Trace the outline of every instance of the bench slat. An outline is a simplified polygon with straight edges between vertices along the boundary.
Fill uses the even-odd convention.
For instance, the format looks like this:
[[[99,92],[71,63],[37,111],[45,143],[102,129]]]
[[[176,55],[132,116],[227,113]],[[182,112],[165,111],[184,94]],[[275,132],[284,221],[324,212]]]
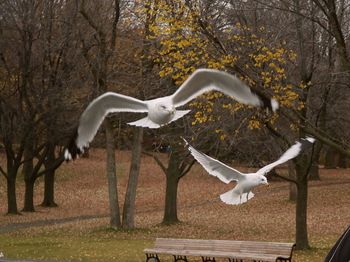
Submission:
[[[185,245],[183,244],[190,245],[192,244],[197,245],[202,245],[233,246],[243,246],[266,247],[286,248],[290,248],[295,244],[289,243],[282,243],[284,244],[282,247],[281,243],[266,242],[262,242],[260,243],[258,242],[230,241],[225,240],[221,241],[220,240],[212,241],[191,239],[184,241],[162,241],[162,239],[157,239],[155,245],[155,246],[168,245]]]
[[[194,249],[205,250],[209,249],[215,251],[237,251],[243,252],[247,251],[254,250],[258,253],[269,253],[276,254],[285,255],[289,256],[294,245],[293,243],[282,243],[266,242],[240,241],[218,240],[208,240],[186,239],[157,239],[155,244],[155,248],[176,249],[186,250],[187,249]]]
[[[229,240],[217,240],[197,239],[185,239],[165,238],[156,238],[155,244],[156,243],[168,243],[166,242],[173,243],[185,243],[189,242],[200,243],[214,243],[216,242],[221,243],[225,243],[244,244],[249,244],[264,245],[283,246],[291,246],[295,245],[293,243],[273,242],[253,241],[249,241]]]

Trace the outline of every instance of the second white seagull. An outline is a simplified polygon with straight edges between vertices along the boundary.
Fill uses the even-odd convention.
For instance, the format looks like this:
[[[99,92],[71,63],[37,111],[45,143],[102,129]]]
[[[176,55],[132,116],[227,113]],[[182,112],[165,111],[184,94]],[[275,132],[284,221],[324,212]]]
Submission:
[[[298,141],[292,146],[276,161],[258,170],[257,172],[245,174],[203,153],[198,151],[190,145],[184,140],[188,148],[192,155],[203,167],[209,174],[216,177],[226,184],[230,183],[232,181],[236,181],[236,186],[227,192],[220,195],[220,199],[227,204],[234,205],[242,204],[254,197],[254,193],[250,192],[253,188],[259,185],[268,185],[267,179],[265,175],[275,167],[289,160],[294,158],[302,152],[307,147],[313,144],[316,139],[308,137],[300,141]]]

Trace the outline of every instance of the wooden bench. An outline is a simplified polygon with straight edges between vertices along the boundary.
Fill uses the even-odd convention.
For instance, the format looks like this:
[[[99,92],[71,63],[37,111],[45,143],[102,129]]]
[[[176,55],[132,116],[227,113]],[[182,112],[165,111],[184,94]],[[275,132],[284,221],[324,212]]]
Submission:
[[[227,258],[229,262],[256,261],[254,262],[267,261],[291,261],[292,254],[295,244],[293,243],[266,242],[248,241],[216,240],[186,239],[179,239],[157,238],[153,248],[145,249],[146,261],[161,262],[157,254],[165,254],[174,256],[174,261],[183,261],[188,262],[187,256],[193,256],[202,257],[202,262],[215,262],[215,258]]]

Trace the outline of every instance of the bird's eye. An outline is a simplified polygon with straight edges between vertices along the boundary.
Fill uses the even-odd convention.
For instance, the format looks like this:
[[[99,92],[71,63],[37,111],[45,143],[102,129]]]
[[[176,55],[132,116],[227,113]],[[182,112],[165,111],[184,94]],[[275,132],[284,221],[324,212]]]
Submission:
[[[163,105],[159,106],[163,109],[165,109],[167,108]]]

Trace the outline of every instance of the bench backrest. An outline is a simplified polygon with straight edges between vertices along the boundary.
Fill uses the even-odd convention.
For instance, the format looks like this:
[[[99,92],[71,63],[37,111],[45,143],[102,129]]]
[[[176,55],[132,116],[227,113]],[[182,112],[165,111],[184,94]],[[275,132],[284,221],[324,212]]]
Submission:
[[[221,240],[213,240],[191,239],[177,239],[161,238],[157,238],[155,242],[155,248],[169,249],[172,250],[205,250],[227,252],[242,252],[264,254],[271,254],[286,257],[290,257],[294,244],[292,243],[267,242],[251,241],[243,241]]]

